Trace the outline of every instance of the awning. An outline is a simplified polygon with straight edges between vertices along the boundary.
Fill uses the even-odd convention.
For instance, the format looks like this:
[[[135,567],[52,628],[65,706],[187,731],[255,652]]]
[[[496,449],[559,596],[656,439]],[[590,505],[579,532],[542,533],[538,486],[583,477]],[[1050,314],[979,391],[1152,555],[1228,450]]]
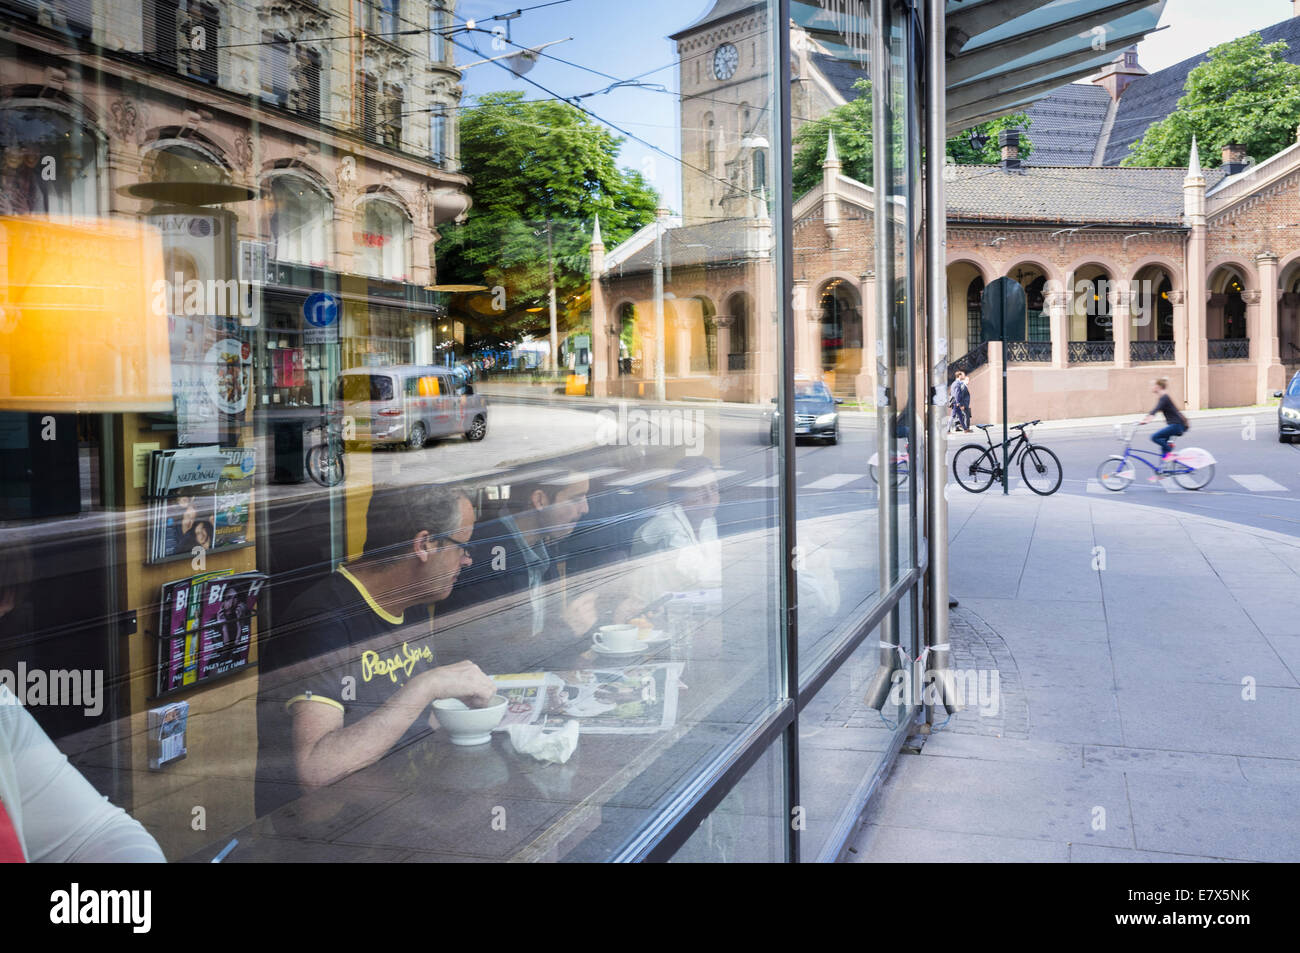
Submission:
[[[1064,85],[1094,73],[1158,28],[1166,0],[947,0],[944,49],[947,56],[947,131],[950,136],[983,121],[1020,110]],[[870,23],[864,14],[868,4],[821,4],[804,0],[792,0],[791,18],[831,56],[866,70],[870,45]]]

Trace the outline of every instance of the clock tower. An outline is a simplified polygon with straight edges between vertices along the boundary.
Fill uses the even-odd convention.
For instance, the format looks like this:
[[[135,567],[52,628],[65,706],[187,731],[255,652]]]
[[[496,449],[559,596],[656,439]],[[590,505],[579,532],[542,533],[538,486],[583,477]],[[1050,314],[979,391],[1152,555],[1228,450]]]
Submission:
[[[681,102],[682,194],[684,225],[752,216],[758,196],[773,192],[770,177],[769,109],[773,80],[770,63],[767,5],[749,0],[716,0],[703,18],[670,38],[677,43]]]

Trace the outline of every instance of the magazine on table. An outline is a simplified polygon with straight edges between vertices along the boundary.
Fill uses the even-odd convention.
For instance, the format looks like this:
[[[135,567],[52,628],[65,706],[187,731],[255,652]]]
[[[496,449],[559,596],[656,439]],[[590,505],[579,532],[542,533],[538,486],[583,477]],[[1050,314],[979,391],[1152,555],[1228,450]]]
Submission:
[[[547,728],[558,728],[571,718],[578,721],[580,734],[642,734],[667,730],[675,725],[682,662],[667,662],[616,668],[501,675],[494,676],[499,692],[507,698],[507,713],[497,730],[503,730],[514,724],[538,724]]]

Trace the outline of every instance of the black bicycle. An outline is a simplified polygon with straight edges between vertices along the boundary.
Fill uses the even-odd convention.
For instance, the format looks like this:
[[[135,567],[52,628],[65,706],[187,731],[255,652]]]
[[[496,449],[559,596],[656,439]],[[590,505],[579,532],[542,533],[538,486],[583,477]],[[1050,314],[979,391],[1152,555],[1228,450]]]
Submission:
[[[1056,455],[1046,447],[1030,443],[1026,428],[1040,424],[1039,419],[1010,427],[1018,433],[1008,450],[1008,469],[1018,463],[1024,483],[1035,493],[1046,496],[1056,492],[1062,481],[1062,468]],[[984,432],[988,445],[984,447],[974,443],[963,445],[956,453],[953,460],[953,469],[957,482],[969,492],[978,493],[985,491],[996,481],[1003,479],[1001,446],[993,443],[989,431],[995,424],[976,425]]]
[[[323,430],[322,440],[309,450],[306,460],[306,468],[309,475],[317,484],[326,487],[333,487],[343,482],[345,475],[345,464],[344,460],[345,448],[341,423],[336,419],[332,418],[311,430]]]

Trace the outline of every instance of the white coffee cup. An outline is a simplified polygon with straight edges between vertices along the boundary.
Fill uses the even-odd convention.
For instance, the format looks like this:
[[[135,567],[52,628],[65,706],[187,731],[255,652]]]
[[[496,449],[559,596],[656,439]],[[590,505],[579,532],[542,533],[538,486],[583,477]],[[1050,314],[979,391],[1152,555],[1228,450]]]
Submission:
[[[607,625],[599,628],[593,640],[596,645],[613,652],[631,652],[643,647],[639,638],[639,628],[634,625]]]

